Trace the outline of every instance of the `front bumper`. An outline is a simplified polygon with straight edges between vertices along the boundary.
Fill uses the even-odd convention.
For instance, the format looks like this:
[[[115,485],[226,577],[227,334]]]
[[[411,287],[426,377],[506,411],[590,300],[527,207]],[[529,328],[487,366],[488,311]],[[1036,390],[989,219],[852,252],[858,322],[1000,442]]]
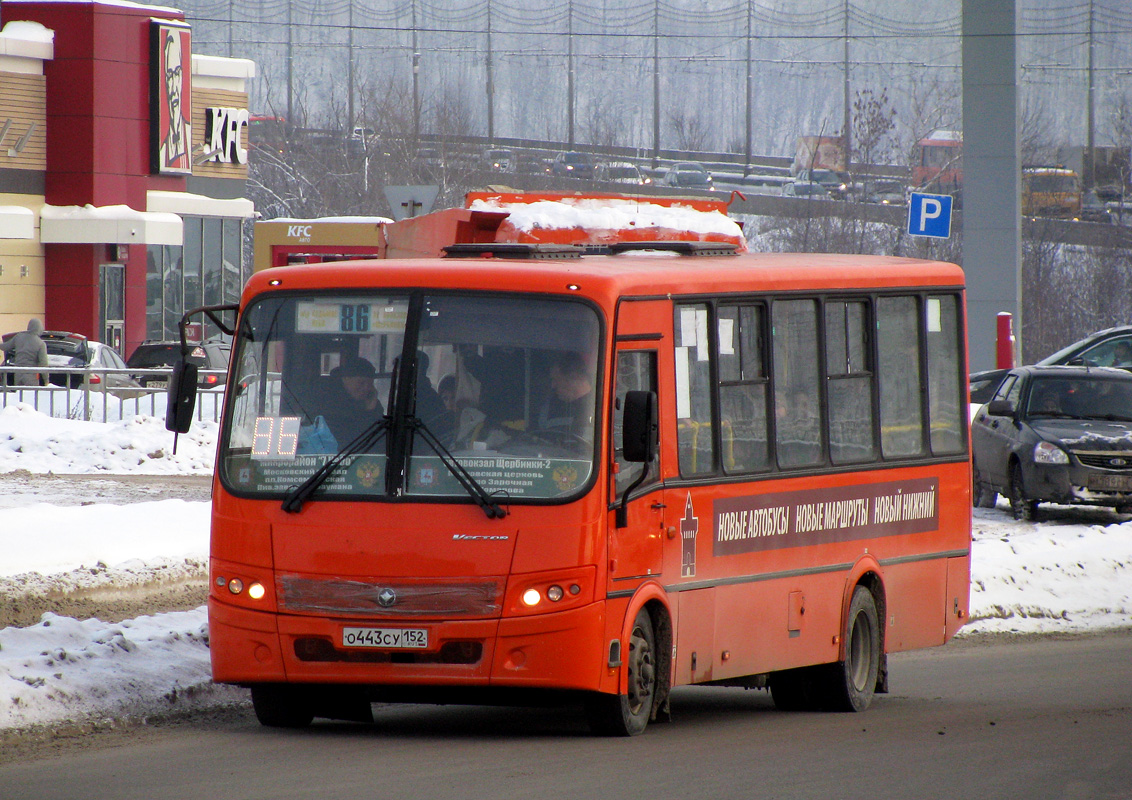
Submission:
[[[604,671],[605,603],[598,602],[561,612],[515,618],[459,620],[383,620],[279,614],[237,607],[210,597],[208,607],[213,680],[222,683],[305,683],[374,686],[502,687],[574,690],[596,690]],[[430,645],[426,652],[391,651],[374,648],[347,648],[342,645],[342,630],[347,627],[428,628]]]

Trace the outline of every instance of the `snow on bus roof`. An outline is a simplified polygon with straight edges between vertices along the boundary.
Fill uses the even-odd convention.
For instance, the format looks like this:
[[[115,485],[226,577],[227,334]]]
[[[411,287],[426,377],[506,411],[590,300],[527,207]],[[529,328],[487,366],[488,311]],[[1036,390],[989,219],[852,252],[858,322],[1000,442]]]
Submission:
[[[662,228],[687,231],[696,234],[715,234],[742,239],[742,229],[738,223],[719,211],[706,211],[678,204],[665,205],[629,199],[583,198],[575,199],[543,200],[527,203],[511,203],[494,200],[474,199],[469,207],[472,211],[505,211],[509,213],[508,221],[518,230],[527,232],[539,229],[561,229],[580,228],[590,230],[604,229],[611,230]]]

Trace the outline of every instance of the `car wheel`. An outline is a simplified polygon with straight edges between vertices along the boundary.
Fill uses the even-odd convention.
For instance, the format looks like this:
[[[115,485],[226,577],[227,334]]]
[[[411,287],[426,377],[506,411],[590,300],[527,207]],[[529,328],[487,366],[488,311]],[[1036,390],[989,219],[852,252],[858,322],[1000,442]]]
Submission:
[[[1038,502],[1027,497],[1023,481],[1022,470],[1019,463],[1015,462],[1011,469],[1010,494],[1010,502],[1013,519],[1023,521],[1036,521]]]
[[[973,472],[973,490],[972,501],[974,506],[978,508],[996,508],[998,494],[990,485],[981,480],[980,472],[976,468]]]

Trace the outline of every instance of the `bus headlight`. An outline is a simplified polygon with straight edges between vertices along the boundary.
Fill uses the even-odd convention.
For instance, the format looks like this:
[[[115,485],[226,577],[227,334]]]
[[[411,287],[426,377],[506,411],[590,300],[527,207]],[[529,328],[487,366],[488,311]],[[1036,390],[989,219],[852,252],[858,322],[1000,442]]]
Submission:
[[[243,591],[244,586],[243,581],[238,578],[231,578],[228,583],[228,589],[232,594],[237,595]]]
[[[248,596],[254,600],[261,600],[265,595],[265,588],[260,582],[253,582],[248,588]]]
[[[511,578],[511,583],[506,592],[504,615],[524,615],[563,612],[593,602],[595,579],[595,567],[588,567],[539,573],[529,573]]]

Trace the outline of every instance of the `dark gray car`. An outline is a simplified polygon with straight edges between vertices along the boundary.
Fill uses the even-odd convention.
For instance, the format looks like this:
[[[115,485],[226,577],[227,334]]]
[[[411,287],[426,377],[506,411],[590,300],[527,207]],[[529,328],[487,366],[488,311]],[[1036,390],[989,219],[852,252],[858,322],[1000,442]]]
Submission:
[[[1008,496],[1015,519],[1034,519],[1039,502],[1113,507],[1120,513],[1132,513],[1132,373],[1120,369],[1067,366],[1031,366],[1009,370],[992,399],[978,411],[971,425],[974,491],[973,500],[976,507],[994,507],[997,493]]]

